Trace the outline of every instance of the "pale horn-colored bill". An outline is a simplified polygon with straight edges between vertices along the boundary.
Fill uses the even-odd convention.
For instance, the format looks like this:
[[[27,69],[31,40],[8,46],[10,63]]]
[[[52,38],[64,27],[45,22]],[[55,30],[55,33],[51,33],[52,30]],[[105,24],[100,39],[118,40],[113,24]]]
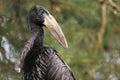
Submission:
[[[56,21],[53,17],[53,16],[49,14],[47,16],[46,13],[44,16],[45,20],[44,18],[44,23],[43,24],[48,28],[49,28],[50,31],[55,38],[56,40],[57,38],[57,40],[64,48],[68,48],[68,45],[65,37],[60,27]]]

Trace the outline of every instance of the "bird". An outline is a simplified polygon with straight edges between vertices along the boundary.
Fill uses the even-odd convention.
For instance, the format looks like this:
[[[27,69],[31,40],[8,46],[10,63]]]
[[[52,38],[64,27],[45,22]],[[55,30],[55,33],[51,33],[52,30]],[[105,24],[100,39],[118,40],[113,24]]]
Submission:
[[[30,38],[23,49],[21,56],[20,64],[20,68],[21,78],[23,80],[76,80],[76,79],[73,73],[67,64],[62,60],[58,54],[58,53],[55,49],[44,44],[44,28],[42,27],[45,27],[50,30],[51,33],[54,37],[63,47],[64,48],[68,48],[68,45],[65,37],[64,34],[61,29],[54,17],[51,15],[47,9],[38,5],[36,5],[32,7],[28,13],[27,18],[27,24],[30,34]]]

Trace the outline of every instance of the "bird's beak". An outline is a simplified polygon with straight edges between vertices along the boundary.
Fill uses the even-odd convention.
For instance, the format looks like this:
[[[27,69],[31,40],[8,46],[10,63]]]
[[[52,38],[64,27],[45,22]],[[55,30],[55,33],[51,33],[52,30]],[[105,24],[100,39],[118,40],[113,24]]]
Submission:
[[[46,13],[44,16],[45,20],[44,18],[44,23],[43,23],[50,31],[55,38],[56,40],[57,38],[57,40],[64,48],[68,48],[68,45],[65,37],[60,27],[52,15],[50,14],[46,15]]]

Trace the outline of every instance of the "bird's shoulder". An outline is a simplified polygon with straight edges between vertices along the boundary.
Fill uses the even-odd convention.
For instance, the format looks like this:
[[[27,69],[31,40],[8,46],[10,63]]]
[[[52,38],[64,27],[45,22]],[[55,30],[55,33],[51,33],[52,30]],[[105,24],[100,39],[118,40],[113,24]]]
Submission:
[[[52,64],[55,60],[56,63],[56,61],[60,61],[61,63],[66,64],[64,62],[58,54],[58,52],[53,48],[47,45],[44,45],[42,55],[48,59],[45,61],[49,63],[50,60]]]
[[[52,55],[55,54],[53,55],[57,54],[57,52],[54,48],[50,47],[52,46],[44,45],[43,48],[44,53],[47,53],[48,55]]]
[[[64,80],[62,79],[69,80],[75,80],[74,76],[70,68],[69,67],[62,59],[58,54],[56,50],[53,48],[48,46],[44,46],[45,52],[44,50],[44,55],[47,55],[46,59],[45,63],[46,61],[47,67],[47,72],[48,70],[47,74],[47,78],[50,80]]]

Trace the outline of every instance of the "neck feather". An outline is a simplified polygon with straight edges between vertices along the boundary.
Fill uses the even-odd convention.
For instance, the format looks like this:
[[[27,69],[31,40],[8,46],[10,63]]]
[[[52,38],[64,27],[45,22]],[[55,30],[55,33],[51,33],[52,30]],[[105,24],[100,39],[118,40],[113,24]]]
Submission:
[[[44,42],[44,32],[42,26],[37,25],[33,23],[34,24],[30,23],[32,24],[28,25],[29,26],[29,30],[31,35],[31,37],[35,36],[35,41],[34,39],[33,45],[36,46],[42,47]]]
[[[38,30],[40,31],[33,33],[35,34],[30,35],[32,36],[36,36],[34,35],[37,34],[35,39],[34,44],[33,46],[42,47],[43,47],[44,41],[44,32],[42,28],[40,29]]]
[[[43,43],[44,43],[44,32],[43,30],[42,27],[39,26],[36,26],[35,25],[33,26],[31,25],[29,27],[34,29],[30,29],[31,36],[27,43],[25,46],[22,52],[22,55],[21,55],[21,70],[23,68],[24,61],[27,58],[27,55],[29,55],[29,52],[31,49],[42,48],[43,47]],[[34,27],[34,28],[33,27]],[[36,27],[36,28],[35,28]],[[39,27],[39,28],[38,28]]]

